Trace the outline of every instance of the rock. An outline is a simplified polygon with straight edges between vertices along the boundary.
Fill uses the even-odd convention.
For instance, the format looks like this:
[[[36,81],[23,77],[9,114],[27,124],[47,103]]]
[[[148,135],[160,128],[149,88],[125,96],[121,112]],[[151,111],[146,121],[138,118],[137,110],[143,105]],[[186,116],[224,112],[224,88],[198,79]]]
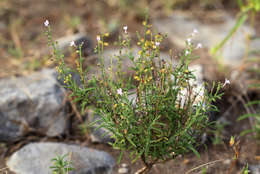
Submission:
[[[253,51],[256,53],[250,53],[253,55],[257,55],[258,54],[259,56],[259,51],[260,39],[253,39],[251,40],[250,41],[250,47],[248,48],[252,49],[249,51]]]
[[[24,77],[1,79],[0,82],[0,97],[0,141],[13,141],[27,133],[28,129],[40,131],[48,136],[57,136],[63,134],[66,127],[66,108],[64,104],[64,91],[62,87],[57,83],[56,79],[55,70],[47,69],[43,70]]]
[[[250,172],[250,174],[260,174],[260,165],[248,165],[248,169]]]
[[[107,143],[115,141],[111,138],[112,134],[106,129],[102,127],[98,129],[97,129],[100,125],[102,122],[101,120],[91,127],[91,131],[90,138],[93,144],[94,143]],[[87,118],[87,123],[85,124],[88,124],[100,119],[101,119],[100,115],[94,113],[94,111],[90,110],[89,109]]]
[[[156,29],[160,32],[164,33],[168,33],[169,39],[175,44],[180,47],[184,48],[186,39],[191,36],[193,29],[197,29],[199,31],[198,36],[192,38],[192,43],[196,44],[201,42],[203,46],[207,48],[211,48],[215,46],[219,43],[225,38],[236,23],[236,18],[231,17],[226,13],[221,11],[220,13],[212,15],[207,15],[207,22],[200,21],[195,18],[193,14],[186,12],[176,12],[171,16],[167,18],[163,19],[158,19],[154,20],[153,24]],[[245,53],[247,49],[247,37],[255,34],[255,30],[248,25],[244,24],[237,31],[232,37],[224,46],[221,52],[223,59],[223,64],[229,65],[233,67],[241,64]]]
[[[229,159],[227,159],[223,161],[223,164],[226,165],[230,165],[232,161]]]
[[[101,128],[97,128],[102,124],[102,121],[100,121],[91,127],[91,131],[90,138],[92,143],[102,143],[109,144],[107,143],[112,142],[115,140],[111,137],[112,135],[113,134],[106,129],[102,127]],[[89,110],[87,116],[88,120],[87,118],[86,123],[87,125],[97,120],[100,120],[101,118],[101,116],[97,114],[95,114],[93,110]],[[135,105],[136,101],[136,97],[137,97],[135,92],[134,90],[129,93],[130,94],[128,98],[133,101],[133,108]]]
[[[16,152],[8,159],[7,164],[10,170],[18,174],[52,174],[51,169],[48,167],[53,166],[53,162],[50,160],[58,156],[61,156],[68,154],[66,160],[71,162],[74,169],[70,174],[111,174],[114,166],[115,162],[112,156],[105,152],[92,149],[75,145],[69,145],[61,143],[53,143],[50,142],[46,143],[32,143],[25,146],[21,149]]]
[[[118,169],[118,173],[121,174],[126,174],[130,173],[130,171],[128,167],[129,167],[126,163],[122,163],[121,167]]]
[[[57,40],[59,48],[59,49],[64,51],[64,53],[66,49],[67,51],[70,45],[71,41],[74,41],[76,46],[78,47],[79,45],[83,43],[82,48],[82,52],[84,56],[86,56],[92,54],[93,50],[93,44],[91,39],[84,33],[78,33],[73,35],[67,36],[60,38]]]
[[[105,68],[109,68],[112,64],[113,68],[117,68],[116,67],[118,61],[118,58],[120,54],[119,53],[119,49],[106,49],[103,54],[104,58],[104,64]],[[128,52],[127,54],[126,50],[123,50],[122,52],[122,56],[120,57],[122,61],[122,65],[123,69],[127,69],[127,70],[133,65],[131,61],[127,56],[128,56]],[[133,56],[136,56],[138,53],[138,49],[136,48],[134,49],[133,50]],[[115,70],[116,72],[116,69]]]
[[[7,27],[4,22],[0,21],[0,31],[4,31]]]
[[[104,66],[107,73],[108,73],[112,72],[107,69],[111,68],[111,64],[112,65],[113,73],[113,77],[115,77],[115,74],[118,69],[117,65],[118,59],[120,56],[122,65],[122,71],[126,77],[130,77],[129,76],[134,74],[134,72],[131,68],[132,64],[133,65],[131,60],[128,57],[129,55],[135,58],[136,59],[139,57],[138,52],[140,49],[136,47],[135,46],[132,50],[132,54],[129,54],[127,49],[123,49],[122,52],[121,56],[118,55],[120,55],[119,53],[119,49],[105,49],[103,53],[104,61]],[[100,76],[101,72],[99,68],[93,68],[88,72],[92,75],[89,76],[93,75]],[[160,58],[166,61],[172,61],[170,58],[169,54],[165,53],[166,52],[161,52],[160,54]],[[98,56],[97,55],[95,56],[98,63],[101,61],[99,59],[98,61]],[[155,58],[155,61],[157,62],[158,58]]]
[[[195,79],[191,79],[189,80],[189,84],[192,88],[192,95],[190,96],[196,96],[195,100],[193,104],[194,105],[200,104],[203,99],[205,91],[205,88],[203,82],[204,77],[203,74],[203,67],[200,65],[191,65],[193,66],[189,66],[189,70],[193,72],[193,75],[197,78]],[[183,107],[185,103],[186,100],[185,100],[188,95],[190,95],[189,92],[190,89],[186,88],[182,89],[181,89],[177,97],[180,102],[180,106]],[[174,78],[176,77],[172,76],[172,80],[174,80]]]
[[[135,47],[131,50],[131,54],[129,53],[127,49],[123,49],[122,52],[121,56],[119,56],[119,49],[108,49],[104,50],[103,54],[104,60],[104,65],[105,69],[106,69],[112,66],[114,71],[118,70],[117,69],[116,64],[117,66],[118,58],[120,57],[122,61],[122,67],[123,71],[131,71],[130,67],[133,66],[132,61],[127,57],[130,56],[131,56],[135,58],[136,60],[139,56],[138,53],[140,49],[136,47]],[[170,57],[169,54],[165,53],[166,52],[161,52],[160,55],[161,59],[163,59],[166,61],[170,61]],[[156,58],[155,60],[157,60]]]
[[[125,168],[129,167],[128,166],[128,164],[124,163],[122,163],[122,167]]]
[[[123,168],[119,168],[118,171],[118,173],[122,174],[126,174],[129,173],[129,169],[127,168],[121,167]]]
[[[71,72],[69,73],[71,76],[72,81],[76,82],[75,83],[78,87],[82,87],[83,84],[81,82],[81,78],[78,72]],[[61,76],[59,78],[58,73],[56,73],[56,78],[60,85],[66,89],[69,89],[68,86],[69,85],[64,83],[64,78],[65,77]]]
[[[58,48],[65,56],[68,55],[68,54],[71,49],[70,44],[73,40],[74,41],[76,46],[78,47],[81,43],[83,43],[82,48],[82,52],[83,56],[88,56],[92,54],[93,54],[93,43],[90,37],[89,37],[84,33],[77,33],[77,34],[66,36],[59,38],[56,40],[58,43]],[[52,50],[51,46],[50,48],[49,46],[48,50],[43,50],[43,54],[46,54]]]

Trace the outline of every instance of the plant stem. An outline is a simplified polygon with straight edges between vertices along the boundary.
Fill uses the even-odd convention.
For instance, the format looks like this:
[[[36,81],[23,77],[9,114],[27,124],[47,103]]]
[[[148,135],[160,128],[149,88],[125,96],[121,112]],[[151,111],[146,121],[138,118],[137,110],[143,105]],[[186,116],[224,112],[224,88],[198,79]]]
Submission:
[[[151,165],[146,165],[142,168],[135,172],[135,174],[144,174],[148,173],[151,169],[153,165],[154,164],[149,164]]]

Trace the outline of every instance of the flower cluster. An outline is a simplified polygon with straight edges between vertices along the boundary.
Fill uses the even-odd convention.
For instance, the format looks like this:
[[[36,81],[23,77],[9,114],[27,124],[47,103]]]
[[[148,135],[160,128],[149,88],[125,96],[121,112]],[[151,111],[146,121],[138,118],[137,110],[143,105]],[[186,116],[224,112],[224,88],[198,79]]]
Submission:
[[[64,84],[68,84],[69,80],[70,82],[72,77],[71,74],[67,74],[69,75],[65,75],[64,80]]]
[[[104,37],[108,37],[109,35],[109,33],[104,33],[106,34],[98,35],[97,36],[97,41],[98,45],[104,46],[108,46],[109,45],[108,42],[104,42]]]
[[[195,38],[198,34],[199,33],[197,29],[193,29],[193,31],[190,35],[186,40],[186,43],[189,48],[193,48],[198,49],[202,48],[202,44],[200,43],[196,43],[198,44],[194,47],[192,42],[193,38]],[[186,56],[189,55],[190,50],[186,50],[185,53]]]

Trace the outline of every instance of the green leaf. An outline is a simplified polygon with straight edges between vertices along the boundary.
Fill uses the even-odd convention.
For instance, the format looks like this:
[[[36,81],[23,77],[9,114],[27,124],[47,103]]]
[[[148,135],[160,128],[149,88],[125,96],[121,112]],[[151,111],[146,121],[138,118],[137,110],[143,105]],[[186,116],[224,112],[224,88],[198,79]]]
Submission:
[[[251,101],[246,104],[246,106],[250,106],[260,104],[260,100],[258,101]]]
[[[117,162],[119,164],[122,158],[124,151],[122,150],[121,149]]]
[[[248,129],[250,130],[245,130],[240,133],[240,136],[243,136],[250,133],[254,132],[254,130],[252,129]]]
[[[241,10],[244,5],[242,0],[237,0],[238,6],[239,4],[239,6]]]
[[[236,120],[239,121],[240,121],[250,117],[255,117],[260,116],[260,114],[255,114],[251,113],[249,114],[245,114],[241,116]]]
[[[211,54],[215,55],[217,51],[223,47],[224,45],[232,36],[237,30],[246,20],[248,16],[246,15],[248,14],[243,14],[238,20],[234,27],[231,30],[228,34],[219,44],[212,48],[210,52],[211,52]]]
[[[137,155],[136,156],[131,162],[132,163],[136,162],[136,160],[138,160],[144,152],[144,150],[143,150]]]
[[[125,138],[128,140],[135,148],[136,146],[132,140],[128,137]]]
[[[195,155],[199,158],[200,158],[200,155],[198,151],[196,150],[191,146],[189,146],[189,149],[192,150]]]
[[[253,87],[258,88],[260,89],[260,84],[252,84],[250,85],[249,86],[249,87]]]

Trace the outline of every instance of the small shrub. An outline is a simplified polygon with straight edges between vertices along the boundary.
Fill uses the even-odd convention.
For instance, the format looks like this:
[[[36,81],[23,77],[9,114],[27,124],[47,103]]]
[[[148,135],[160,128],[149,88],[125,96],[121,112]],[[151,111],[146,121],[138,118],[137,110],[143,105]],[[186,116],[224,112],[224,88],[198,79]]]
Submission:
[[[120,160],[124,151],[128,149],[133,162],[140,158],[146,166],[137,173],[144,173],[150,170],[152,166],[156,163],[172,159],[179,155],[192,151],[199,156],[196,149],[200,144],[198,138],[204,132],[208,125],[208,112],[217,109],[212,103],[221,97],[219,93],[222,85],[220,83],[214,84],[212,90],[206,90],[205,84],[199,85],[195,83],[195,77],[189,68],[189,64],[192,59],[192,53],[195,47],[191,42],[191,38],[186,40],[187,48],[179,56],[179,64],[174,63],[173,56],[168,60],[160,56],[160,44],[166,36],[159,33],[153,35],[151,26],[144,21],[143,24],[145,29],[143,36],[137,33],[139,40],[137,44],[140,48],[137,56],[133,54],[132,49],[131,40],[127,31],[127,26],[125,26],[123,35],[119,37],[119,55],[116,56],[117,64],[113,64],[109,67],[105,69],[103,53],[104,47],[109,44],[104,41],[104,37],[109,36],[108,32],[97,36],[97,44],[96,51],[99,57],[99,62],[100,74],[91,78],[87,82],[86,77],[87,73],[82,67],[83,58],[81,54],[81,44],[77,48],[72,41],[71,46],[76,47],[80,58],[76,62],[77,69],[73,70],[67,66],[64,62],[63,56],[57,48],[57,44],[52,39],[50,26],[46,25],[48,29],[46,33],[49,39],[49,44],[53,47],[55,60],[58,64],[57,69],[61,78],[63,78],[67,88],[71,89],[72,96],[76,97],[76,101],[80,101],[83,111],[88,105],[93,105],[97,108],[96,111],[101,117],[101,123],[100,127],[104,127],[110,132],[115,140],[111,145],[116,149],[121,150]],[[126,71],[122,65],[123,59],[131,59],[133,74],[126,78]],[[79,87],[71,77],[71,72],[77,72],[81,77],[82,86]],[[198,32],[195,30],[192,36]],[[217,90],[213,94],[213,88]]]
[[[72,163],[66,159],[68,155],[69,154],[66,154],[62,156],[58,155],[50,161],[53,161],[53,166],[49,167],[52,169],[52,173],[55,174],[67,174],[71,171],[74,170],[72,166]]]

